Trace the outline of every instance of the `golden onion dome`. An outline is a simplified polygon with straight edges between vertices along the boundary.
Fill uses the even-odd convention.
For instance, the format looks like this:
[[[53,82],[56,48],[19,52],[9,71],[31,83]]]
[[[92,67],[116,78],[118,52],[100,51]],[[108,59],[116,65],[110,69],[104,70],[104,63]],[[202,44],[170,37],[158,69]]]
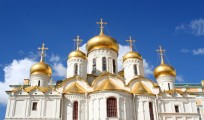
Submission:
[[[170,76],[168,75],[175,77],[176,76],[176,72],[174,68],[172,66],[162,63],[164,64],[162,64],[155,68],[154,73],[155,78],[157,78],[163,76]]]
[[[52,74],[52,70],[50,66],[44,62],[44,58],[45,52],[48,48],[43,47],[45,46],[44,42],[42,45],[42,48],[38,48],[40,51],[41,49],[41,58],[40,62],[37,63],[33,65],[30,69],[30,75],[34,75],[41,74],[51,76]]]
[[[89,52],[97,49],[106,48],[111,49],[117,52],[119,51],[119,46],[116,40],[113,38],[104,34],[102,31],[99,35],[92,38],[87,42],[86,46],[87,52]]]
[[[131,58],[136,58],[142,60],[142,56],[137,52],[131,51],[127,53],[123,56],[123,62],[128,59]]]
[[[159,49],[156,51],[160,53],[161,63],[158,67],[155,68],[154,73],[155,78],[157,78],[163,76],[171,76],[175,77],[176,76],[176,72],[174,68],[171,66],[164,63],[163,53],[167,50],[162,49],[161,45],[160,47],[159,45]]]
[[[68,55],[68,59],[72,58],[73,57],[79,57],[85,59],[86,59],[86,54],[79,50],[77,50],[72,52]]]
[[[42,61],[41,61],[37,63],[32,66],[30,70],[30,75],[42,74],[50,76],[52,75],[52,70],[50,66]]]

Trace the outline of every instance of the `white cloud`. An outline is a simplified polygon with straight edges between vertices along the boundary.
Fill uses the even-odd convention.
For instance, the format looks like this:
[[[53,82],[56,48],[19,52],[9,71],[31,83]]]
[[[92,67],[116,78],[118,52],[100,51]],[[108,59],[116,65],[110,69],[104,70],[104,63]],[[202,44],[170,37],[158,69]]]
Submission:
[[[204,35],[204,19],[198,19],[191,21],[190,26],[191,30],[192,28],[192,33],[198,36]]]
[[[188,24],[182,24],[176,27],[175,30],[177,32],[183,32],[190,33],[197,36],[203,36],[204,34],[204,19],[202,18],[193,20]]]
[[[86,48],[86,44],[83,44],[79,49],[85,53],[87,53]]]
[[[176,81],[180,82],[184,82],[183,75],[177,75],[176,77]]]
[[[57,55],[52,54],[49,58],[49,61],[52,62],[59,62],[60,61],[60,57]]]
[[[11,63],[3,67],[4,75],[4,81],[0,82],[0,97],[1,95],[0,103],[5,104],[6,104],[8,96],[5,91],[8,90],[10,90],[9,85],[15,85],[22,84],[24,79],[27,78],[29,78],[30,73],[30,69],[32,65],[38,62],[38,60],[36,61],[37,58],[39,58],[36,53],[30,52],[29,56],[23,59],[19,59],[19,60],[14,59]],[[63,77],[63,79],[66,75],[66,67],[64,67],[62,63],[58,62],[60,61],[60,57],[56,55],[52,54],[49,61],[50,61],[50,66],[53,66],[53,76],[56,77]]]
[[[2,82],[0,82],[0,97],[1,95],[0,103],[1,103],[5,104],[7,101],[8,96],[7,95],[5,92],[7,90],[9,90],[9,85],[22,84],[22,83],[24,79],[25,78],[29,78],[29,74],[30,68],[35,62],[36,64],[36,61],[32,59],[28,58],[23,58],[25,59],[18,60],[14,59],[11,63],[5,66],[3,70],[4,72],[4,81]]]
[[[177,30],[175,31],[185,30],[185,26],[182,24],[183,25],[176,26],[175,30]]]
[[[204,53],[204,48],[200,48],[198,49],[194,49],[193,52],[194,55],[203,55]]]
[[[184,47],[181,51],[182,53],[186,53],[190,52],[190,50],[185,48]]]
[[[185,48],[180,51],[183,53],[192,53],[194,55],[204,55],[204,48],[200,48],[191,50],[187,49],[185,49]]]
[[[123,68],[122,64],[123,60],[123,56],[128,52],[130,51],[130,50],[129,46],[127,46],[119,45],[119,49],[118,62],[118,71],[121,71]]]
[[[66,67],[64,67],[62,63],[54,63],[53,70],[54,71],[53,76],[62,77],[66,77]]]
[[[145,76],[148,76],[153,75],[153,65],[149,65],[149,64],[145,59],[143,60],[144,70]]]

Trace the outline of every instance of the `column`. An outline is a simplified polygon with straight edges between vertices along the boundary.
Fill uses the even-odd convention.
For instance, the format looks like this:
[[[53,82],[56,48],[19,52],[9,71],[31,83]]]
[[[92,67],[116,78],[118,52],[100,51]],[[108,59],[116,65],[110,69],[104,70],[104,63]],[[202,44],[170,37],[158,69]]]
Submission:
[[[78,116],[79,120],[81,120],[81,100],[79,100],[78,103]]]
[[[119,104],[120,100],[119,102],[120,98],[118,96],[117,99],[117,110],[118,118],[120,118],[120,113],[119,115],[120,111],[120,107]]]

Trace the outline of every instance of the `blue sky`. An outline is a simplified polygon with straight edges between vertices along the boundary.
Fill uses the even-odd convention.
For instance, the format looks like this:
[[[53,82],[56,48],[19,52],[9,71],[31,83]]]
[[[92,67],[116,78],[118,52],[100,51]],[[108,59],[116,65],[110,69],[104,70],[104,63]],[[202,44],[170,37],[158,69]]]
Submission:
[[[158,56],[155,51],[161,44],[167,51],[168,63],[174,66],[177,72],[178,78],[177,82],[192,83],[200,83],[200,80],[204,79],[203,71],[204,61],[203,63],[204,55],[204,6],[203,8],[204,2],[200,0],[193,1],[193,0],[186,1],[182,0],[166,1],[146,1],[148,0],[140,1],[133,0],[125,1],[114,1],[107,0],[101,1],[97,0],[89,1],[74,1],[38,0],[23,0],[19,1],[11,0],[2,0],[0,3],[0,58],[0,87],[4,86],[1,91],[3,91],[9,83],[18,83],[29,76],[29,68],[25,69],[27,70],[26,74],[18,74],[18,72],[23,72],[24,68],[18,67],[23,65],[27,66],[32,64],[39,60],[37,56],[37,49],[43,42],[50,48],[47,52],[47,61],[55,70],[53,78],[56,80],[64,78],[60,71],[65,69],[67,57],[70,51],[74,50],[74,45],[73,40],[77,34],[84,40],[82,44],[84,44],[91,38],[99,33],[98,25],[94,24],[102,17],[108,24],[105,29],[105,33],[114,37],[123,46],[127,45],[126,41],[130,35],[131,37],[136,40],[136,48],[139,53],[141,53],[148,65],[147,69],[151,71],[159,64],[158,60]],[[4,118],[6,104],[0,102],[0,119]],[[149,78],[154,79],[150,71]],[[12,73],[12,77],[8,76]]]

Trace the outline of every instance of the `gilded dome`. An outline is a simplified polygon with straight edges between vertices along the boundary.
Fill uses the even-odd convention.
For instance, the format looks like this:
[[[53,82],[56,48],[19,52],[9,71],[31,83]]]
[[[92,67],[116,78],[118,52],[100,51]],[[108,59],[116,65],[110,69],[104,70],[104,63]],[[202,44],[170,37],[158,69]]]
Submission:
[[[37,63],[32,66],[30,70],[30,75],[41,74],[47,75],[50,76],[52,75],[52,70],[50,66],[42,61],[41,61]]]
[[[155,78],[162,76],[168,76],[168,75],[176,77],[174,76],[176,76],[176,72],[174,68],[172,66],[162,63],[164,64],[162,64],[155,68],[154,73]]]
[[[137,58],[141,60],[142,60],[142,56],[137,52],[131,51],[127,53],[123,56],[123,63],[126,59],[131,58]]]
[[[86,46],[87,52],[89,52],[96,49],[106,48],[111,49],[117,52],[119,51],[119,46],[116,40],[113,38],[104,34],[102,31],[99,35],[92,38],[87,42]]]
[[[73,57],[80,57],[86,59],[86,54],[79,50],[77,50],[72,52],[68,55],[68,59],[72,58]]]

